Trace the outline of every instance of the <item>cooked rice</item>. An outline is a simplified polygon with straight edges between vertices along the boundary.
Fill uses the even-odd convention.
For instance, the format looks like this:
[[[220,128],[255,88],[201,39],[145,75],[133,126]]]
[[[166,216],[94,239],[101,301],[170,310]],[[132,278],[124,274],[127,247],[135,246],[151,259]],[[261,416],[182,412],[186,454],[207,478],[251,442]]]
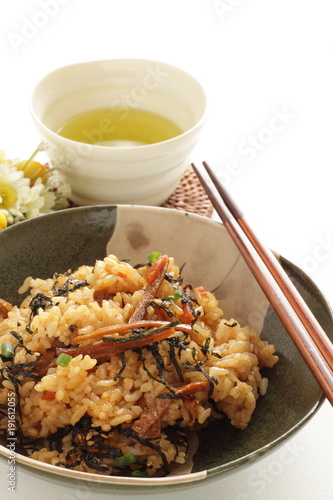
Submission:
[[[183,463],[187,452],[187,431],[207,425],[212,418],[228,417],[232,425],[245,430],[256,407],[257,398],[266,394],[268,380],[259,373],[262,367],[273,367],[278,360],[274,346],[263,340],[251,328],[243,327],[233,318],[224,318],[215,296],[199,287],[193,290],[194,297],[190,304],[196,315],[190,336],[178,330],[170,336],[174,339],[173,359],[170,339],[159,340],[144,347],[126,349],[123,353],[96,359],[88,354],[76,354],[67,366],[59,366],[52,362],[43,376],[32,378],[36,363],[32,363],[32,368],[22,368],[27,373],[10,372],[10,366],[31,362],[59,347],[76,345],[75,337],[86,335],[102,327],[127,323],[143,296],[147,283],[145,277],[150,270],[149,264],[136,268],[110,255],[91,266],[83,266],[72,272],[46,279],[27,278],[19,291],[28,293],[20,306],[14,306],[0,323],[0,345],[7,341],[15,345],[15,357],[11,359],[1,356],[0,364],[2,377],[0,389],[0,405],[6,407],[9,393],[15,389],[10,373],[19,379],[17,403],[21,413],[20,427],[28,454],[34,459],[83,471],[116,475],[167,473],[167,465],[172,462]],[[162,302],[171,315],[153,305],[147,306],[145,319],[186,322],[182,297]],[[177,287],[183,291],[179,269],[170,256],[166,276],[158,290],[158,297],[165,299],[174,294]],[[158,435],[148,440],[132,430],[144,412],[155,410],[160,404],[163,409],[157,414],[155,423],[160,429]],[[115,459],[129,454],[135,457],[135,464],[122,466]],[[32,299],[47,297],[46,303],[32,311]],[[0,414],[0,430],[5,434],[8,427],[7,417]],[[175,391],[186,386],[190,390],[188,395],[175,397]],[[84,340],[82,346],[91,346],[95,340]],[[96,300],[98,293],[106,294],[104,299]],[[203,382],[202,386],[190,386],[198,382]],[[210,395],[204,384],[209,385]]]

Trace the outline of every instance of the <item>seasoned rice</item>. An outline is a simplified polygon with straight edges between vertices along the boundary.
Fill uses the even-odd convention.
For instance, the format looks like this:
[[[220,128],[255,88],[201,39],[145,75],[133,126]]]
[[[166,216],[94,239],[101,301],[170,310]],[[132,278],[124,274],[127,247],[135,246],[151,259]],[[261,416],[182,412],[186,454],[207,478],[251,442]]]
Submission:
[[[0,345],[9,342],[15,347],[14,357],[6,357],[1,350],[0,429],[4,435],[8,429],[6,411],[9,394],[16,392],[17,433],[22,433],[22,444],[33,459],[68,468],[101,474],[150,476],[168,473],[168,467],[172,462],[185,463],[188,432],[209,424],[212,419],[227,417],[234,427],[245,430],[256,407],[257,398],[266,394],[268,381],[259,371],[265,367],[273,367],[278,360],[274,346],[261,338],[256,331],[240,325],[235,318],[225,318],[214,295],[200,287],[194,289],[183,285],[179,270],[172,257],[168,258],[166,271],[153,298],[144,305],[144,321],[150,321],[150,325],[119,333],[115,329],[130,322],[134,311],[142,305],[149,280],[157,281],[152,272],[155,262],[135,267],[113,255],[109,255],[92,266],[82,266],[73,271],[47,279],[27,278],[20,289],[21,293],[28,292],[20,306],[8,306],[0,325]],[[61,353],[70,356],[68,366],[57,365],[56,361]],[[96,330],[110,327],[114,329],[108,333],[94,337]],[[97,345],[98,356],[91,347]]]

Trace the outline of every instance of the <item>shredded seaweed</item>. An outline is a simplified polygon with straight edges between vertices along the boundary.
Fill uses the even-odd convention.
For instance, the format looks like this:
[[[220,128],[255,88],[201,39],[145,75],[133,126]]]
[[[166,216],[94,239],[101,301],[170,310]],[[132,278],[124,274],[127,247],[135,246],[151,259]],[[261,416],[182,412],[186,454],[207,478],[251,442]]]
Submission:
[[[75,468],[83,463],[89,468],[108,475],[131,475],[133,471],[138,471],[143,474],[147,469],[147,460],[142,461],[135,459],[130,465],[126,462],[122,464],[123,453],[119,447],[106,443],[105,439],[112,438],[113,430],[108,433],[103,432],[100,427],[93,428],[91,416],[85,415],[72,428],[68,427],[61,432],[58,432],[50,436],[50,442],[60,453],[62,450],[62,440],[68,433],[68,428],[71,433],[71,442],[72,448],[66,452],[66,460],[58,462],[57,465],[70,469]],[[121,427],[118,428],[121,433]]]
[[[19,347],[24,348],[27,354],[31,354],[31,351],[24,345],[22,336],[18,334],[18,333],[14,331],[10,331],[10,334],[15,337],[18,341],[18,343],[15,347],[15,352],[17,348]]]
[[[156,396],[157,398],[162,399],[181,399],[181,397],[177,395],[177,394],[173,392],[174,393],[161,393]]]
[[[187,427],[181,427],[178,425],[170,425],[163,429],[163,434],[165,434],[168,440],[175,446],[177,455],[179,454],[180,448],[185,449],[185,453],[187,454],[189,445],[188,444],[188,431]]]
[[[8,379],[12,383],[17,399],[17,412],[22,423],[22,416],[20,402],[20,393],[19,388],[22,384],[24,378],[30,378],[39,381],[41,377],[34,373],[37,361],[27,362],[19,364],[8,364],[0,369],[0,376]]]
[[[71,432],[71,443],[72,447],[66,454],[66,462],[60,462],[56,465],[61,465],[67,468],[73,468],[83,462],[89,467],[100,472],[110,472],[114,469],[110,464],[104,463],[101,459],[105,458],[114,459],[122,455],[121,449],[107,444],[103,440],[101,428],[92,428],[92,420],[90,416],[84,415],[73,427],[67,426],[64,430],[60,430],[50,436],[49,438],[51,445],[60,452],[62,451],[62,439]],[[77,461],[71,461],[71,456],[79,454]],[[87,438],[89,433],[89,441]]]
[[[217,414],[224,417],[226,416],[225,412],[224,412],[221,410],[220,410],[215,401],[211,396],[210,398],[209,396],[208,401],[212,407],[213,411]]]
[[[151,301],[149,301],[146,305],[146,307],[151,306],[156,309],[161,309],[170,317],[174,316],[173,315],[173,312],[166,306],[166,302],[168,304],[172,304],[172,301],[167,299],[158,299],[161,302],[156,302],[155,300],[157,299],[155,299]]]
[[[88,282],[85,280],[79,280],[75,282],[74,281],[73,287],[73,291],[83,287],[86,286],[88,286]]]
[[[212,356],[214,356],[218,358],[218,359],[222,359],[224,357],[215,351],[213,351],[211,352]]]
[[[193,287],[190,285],[186,285],[183,290],[182,292],[181,301],[183,304],[187,302],[189,302],[191,305],[192,303],[192,302],[198,305],[198,303],[193,293]],[[189,291],[189,292],[187,291],[188,289]]]
[[[188,345],[190,344],[190,340],[187,340],[189,335],[188,333],[184,333],[184,337],[183,338],[179,337],[174,337],[166,339],[165,339],[168,343],[173,345],[178,351],[178,356],[180,359],[181,355],[181,352],[187,349]]]
[[[183,279],[182,276],[177,277],[179,278],[174,278],[172,275],[168,274],[165,275],[165,280],[169,282],[171,285],[180,287],[183,283]]]
[[[211,338],[210,337],[206,338],[206,339],[204,343],[200,348],[203,355],[207,357],[207,356],[209,352],[209,348],[211,340]]]
[[[138,348],[134,350],[138,355],[141,362],[144,370],[150,378],[160,383],[165,386],[174,397],[178,399],[178,396],[176,396],[175,392],[169,385],[165,379],[162,366],[157,366],[160,378],[160,379],[154,377],[147,367],[145,361],[142,350],[141,348]],[[154,358],[156,363],[159,361],[156,362],[156,358]],[[163,362],[163,366],[164,368],[164,364]]]
[[[139,263],[135,265],[134,264],[133,268],[136,269],[136,270],[146,266],[150,266],[149,267],[152,265],[149,263]]]
[[[116,381],[121,377],[121,375],[126,367],[126,359],[125,354],[123,351],[121,354],[120,352],[119,358],[121,362],[121,368],[117,374],[114,378],[113,380]]]
[[[83,460],[87,466],[91,468],[100,472],[105,473],[112,471],[113,469],[112,467],[101,460],[102,456],[104,459],[103,455],[98,458],[97,458],[95,454],[88,452],[86,452],[86,453],[82,455]]]
[[[71,426],[68,425],[63,428],[58,428],[56,432],[49,435],[48,438],[48,448],[52,451],[57,450],[60,454],[62,451],[62,439],[66,436],[71,432]]]
[[[191,323],[193,326],[197,320],[200,316],[201,314],[200,310],[196,310],[193,304],[198,305],[198,302],[194,295],[193,291],[193,287],[190,285],[185,285],[182,291],[181,298],[181,303],[184,304],[188,304],[189,307],[194,319]]]
[[[154,342],[153,344],[146,346],[151,352],[155,360],[159,375],[161,378],[164,377],[164,372],[171,372],[171,370],[168,370],[165,366],[164,360],[163,359],[159,351],[160,342]]]
[[[204,368],[203,366],[206,362],[206,360],[202,361],[197,361],[196,358],[196,351],[194,347],[192,350],[192,356],[196,364],[192,365],[189,363],[182,363],[182,366],[186,369],[190,371],[198,371],[202,373],[208,381],[210,386],[208,396],[212,395],[214,390],[214,386],[218,383],[218,381],[215,377],[211,377]]]
[[[222,356],[218,353],[209,349],[211,341],[211,337],[208,337],[200,348],[201,351],[206,358],[210,354],[220,359],[222,359]]]
[[[55,280],[52,287],[51,291],[53,294],[54,296],[57,292],[57,290],[58,284],[59,282],[56,280]]]
[[[25,329],[28,334],[32,334],[33,332],[31,329],[31,324],[30,322],[26,325]]]
[[[14,373],[18,376],[20,376],[23,378],[31,378],[38,381],[42,378],[35,373],[34,374],[37,361],[32,361],[30,362],[26,362],[18,364],[11,364],[4,367],[7,373],[10,372]]]
[[[31,308],[31,313],[32,317],[36,316],[38,313],[39,309],[42,309],[44,312],[47,307],[52,307],[53,303],[50,297],[47,296],[42,293],[37,293],[31,300],[29,304],[30,310]]]
[[[238,325],[237,321],[231,322],[233,323],[228,323],[225,321],[224,320],[224,324],[229,327],[232,328],[237,326]]]
[[[160,446],[154,443],[147,439],[143,438],[130,427],[125,427],[121,429],[121,431],[124,435],[124,436],[131,437],[137,441],[144,446],[151,448],[154,451],[158,454],[159,454],[162,459],[163,466],[162,467],[165,474],[168,474],[169,471],[168,464],[166,456],[162,450],[161,450]]]
[[[58,283],[58,281],[55,281],[53,286],[52,288],[52,292],[55,297],[62,296],[66,296],[71,292],[76,290],[77,289],[88,285],[88,282],[85,280],[81,280],[73,281],[73,279],[69,277],[59,288]]]
[[[180,382],[184,382],[184,377],[180,366],[177,359],[176,355],[175,342],[174,343],[175,338],[171,338],[173,339],[166,339],[167,342],[169,346],[169,355],[171,364],[173,365],[177,374],[178,378]]]

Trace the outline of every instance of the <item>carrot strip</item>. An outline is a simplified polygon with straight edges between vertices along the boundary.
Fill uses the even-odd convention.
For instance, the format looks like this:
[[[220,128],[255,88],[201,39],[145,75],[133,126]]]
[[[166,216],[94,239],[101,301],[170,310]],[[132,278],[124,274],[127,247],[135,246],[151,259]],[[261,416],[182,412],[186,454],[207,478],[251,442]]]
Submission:
[[[75,337],[74,340],[77,343],[92,339],[97,339],[105,336],[112,335],[119,333],[123,333],[132,330],[140,328],[155,327],[159,327],[170,324],[170,321],[143,320],[136,322],[123,324],[119,324],[103,327],[100,328],[88,334]],[[189,325],[179,324],[176,329],[182,331],[189,333],[191,333],[191,328]]]
[[[166,321],[169,317],[168,315],[163,309],[157,308],[155,312],[156,316],[157,316],[158,320],[162,321]]]
[[[208,292],[203,288],[205,287],[199,286],[195,288],[195,292],[196,291],[201,295],[204,297],[207,297],[208,296]]]
[[[48,401],[53,401],[55,399],[55,395],[56,393],[52,391],[47,391],[42,395],[41,395],[40,399]]]
[[[185,302],[183,305],[183,310],[182,321],[184,321],[184,323],[188,323],[189,324],[193,322],[195,318],[195,317],[192,312],[191,307],[189,302]]]
[[[164,329],[146,337],[144,337],[122,342],[103,342],[95,344],[78,347],[62,348],[57,348],[57,356],[61,353],[65,353],[75,357],[80,354],[84,355],[88,355],[92,358],[96,359],[103,356],[113,354],[118,354],[124,352],[129,349],[135,349],[149,344],[150,343],[166,339],[175,333],[175,328]]]
[[[193,397],[196,392],[199,391],[209,391],[210,385],[208,381],[206,380],[207,381],[203,381],[193,382],[185,385],[176,390],[176,395],[185,398],[189,397]]]
[[[157,260],[153,263],[145,279],[146,279],[147,283],[152,283],[157,278],[159,274],[167,263],[168,263],[168,256],[164,254],[165,255],[160,255]]]

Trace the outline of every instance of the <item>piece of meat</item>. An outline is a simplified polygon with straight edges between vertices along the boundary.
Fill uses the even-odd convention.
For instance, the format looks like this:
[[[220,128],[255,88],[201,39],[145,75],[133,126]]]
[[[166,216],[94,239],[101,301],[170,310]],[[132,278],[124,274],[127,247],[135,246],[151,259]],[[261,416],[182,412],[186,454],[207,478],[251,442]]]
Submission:
[[[156,397],[152,406],[146,409],[141,415],[138,420],[135,421],[132,428],[136,432],[142,437],[146,439],[151,439],[159,437],[161,433],[161,419],[168,409],[170,404],[171,400],[167,398],[160,398]]]
[[[56,356],[55,351],[51,350],[44,352],[40,357],[39,357],[34,371],[38,376],[42,377],[46,375],[47,371],[51,366],[55,366]]]
[[[108,291],[108,289],[102,289],[98,290],[95,290],[94,295],[94,300],[100,305],[102,304],[103,300],[109,300],[114,298],[115,294]]]
[[[190,426],[194,425],[196,418],[196,409],[200,402],[195,396],[196,393],[200,391],[204,391],[208,394],[210,387],[208,380],[206,381],[201,381],[190,383],[181,387],[176,390],[176,395],[182,398],[191,418],[188,424]]]
[[[60,348],[64,348],[67,346],[57,338],[55,338],[52,343],[52,347],[45,352],[41,354],[37,361],[35,369],[35,373],[41,377],[46,376],[47,370],[51,367],[56,366],[56,361],[57,357],[56,353],[56,349]]]

